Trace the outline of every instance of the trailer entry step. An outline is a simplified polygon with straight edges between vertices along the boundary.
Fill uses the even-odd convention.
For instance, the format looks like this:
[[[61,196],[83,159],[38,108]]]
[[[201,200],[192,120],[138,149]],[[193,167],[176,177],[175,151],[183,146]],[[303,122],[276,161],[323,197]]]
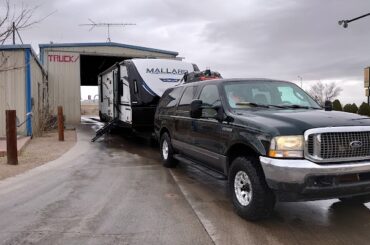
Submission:
[[[115,124],[118,120],[118,118],[115,118],[113,119],[96,132],[96,134],[94,138],[92,138],[91,142],[95,142],[98,139],[105,134],[110,131],[110,129],[114,128],[115,126]]]

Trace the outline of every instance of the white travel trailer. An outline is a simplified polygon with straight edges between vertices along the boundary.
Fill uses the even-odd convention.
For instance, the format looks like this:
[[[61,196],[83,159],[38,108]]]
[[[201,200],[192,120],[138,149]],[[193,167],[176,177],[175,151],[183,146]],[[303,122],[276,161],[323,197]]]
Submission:
[[[177,85],[185,73],[188,73],[199,70],[197,66],[193,64],[177,60],[163,59],[133,59],[126,60],[111,67],[99,75],[98,80],[100,102],[99,105],[99,116],[102,121],[112,121],[121,126],[133,129],[135,131],[153,131],[154,116],[156,108],[160,98],[165,90],[170,87]]]

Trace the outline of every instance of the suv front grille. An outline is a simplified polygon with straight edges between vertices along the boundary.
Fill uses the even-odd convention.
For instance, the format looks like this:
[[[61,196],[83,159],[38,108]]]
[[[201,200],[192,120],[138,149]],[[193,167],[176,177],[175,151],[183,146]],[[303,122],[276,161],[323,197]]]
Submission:
[[[326,162],[349,161],[354,161],[359,160],[370,159],[370,128],[369,131],[331,132],[326,132],[321,130],[307,135],[306,140],[306,157],[310,158],[316,162]]]

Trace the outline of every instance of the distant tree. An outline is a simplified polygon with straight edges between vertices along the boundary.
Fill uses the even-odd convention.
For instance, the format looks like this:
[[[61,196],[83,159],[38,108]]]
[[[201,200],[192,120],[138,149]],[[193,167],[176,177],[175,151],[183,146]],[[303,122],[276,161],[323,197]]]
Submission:
[[[354,102],[351,106],[351,110],[353,110],[350,112],[354,113],[358,113],[359,108],[358,107]]]
[[[350,104],[346,104],[345,106],[344,104],[343,111],[346,112],[352,112],[352,105]]]
[[[333,101],[333,110],[338,111],[343,111],[343,109],[341,104],[339,100],[337,99]]]
[[[325,84],[320,81],[315,84],[311,86],[310,90],[307,92],[322,106],[324,106],[325,101],[327,100],[331,101],[338,97],[342,90],[339,86],[338,88],[337,85],[333,82]]]
[[[370,105],[364,102],[360,105],[360,106],[358,110],[358,114],[368,116],[370,116]]]

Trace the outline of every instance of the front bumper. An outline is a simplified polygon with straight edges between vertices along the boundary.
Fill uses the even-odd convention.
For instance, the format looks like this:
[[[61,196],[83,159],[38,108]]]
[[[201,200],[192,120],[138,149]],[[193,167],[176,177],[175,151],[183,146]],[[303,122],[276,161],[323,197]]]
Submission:
[[[312,200],[326,199],[367,194],[370,194],[370,161],[353,162],[349,163],[334,164],[320,165],[305,159],[298,160],[278,159],[270,158],[261,156],[260,160],[268,186],[276,193],[277,197],[280,201],[289,201]]]

